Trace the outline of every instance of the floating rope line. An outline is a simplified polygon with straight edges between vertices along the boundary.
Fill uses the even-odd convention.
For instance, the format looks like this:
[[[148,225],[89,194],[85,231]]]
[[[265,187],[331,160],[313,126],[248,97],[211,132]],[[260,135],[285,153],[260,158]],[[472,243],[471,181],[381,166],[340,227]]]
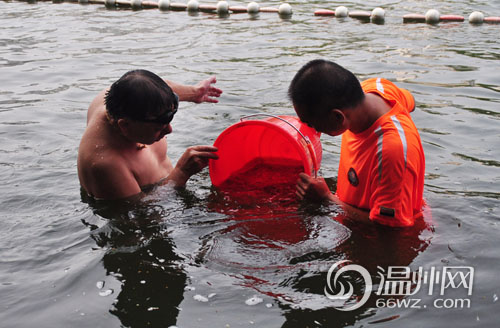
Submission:
[[[104,5],[108,8],[130,8],[134,10],[149,9],[158,9],[164,11],[180,11],[214,13],[221,15],[243,13],[256,14],[260,12],[265,13],[277,13],[281,16],[287,17],[292,15],[292,7],[287,3],[282,3],[277,7],[260,7],[258,3],[254,2],[250,2],[247,6],[230,6],[227,1],[220,1],[215,5],[205,4],[201,4],[196,0],[190,0],[186,3],[176,2],[170,2],[170,0],[149,1],[135,0],[38,0],[46,2],[51,1],[54,3],[59,3],[66,2],[84,4],[97,4]],[[32,3],[36,3],[37,0],[25,0],[25,2]]]
[[[85,4],[99,4],[104,5],[108,8],[130,8],[134,10],[149,9],[158,9],[164,11],[180,11],[212,13],[224,16],[231,14],[246,13],[253,15],[260,13],[277,13],[284,18],[288,18],[292,16],[292,7],[287,3],[282,3],[277,7],[262,7],[256,2],[251,2],[246,6],[230,6],[226,0],[218,1],[216,5],[206,4],[199,4],[198,0],[190,0],[186,3],[176,2],[170,2],[170,0],[149,1],[135,0],[38,0],[39,1],[51,1],[55,3],[67,2]],[[379,24],[383,24],[385,20],[385,9],[378,7],[370,11],[349,11],[347,7],[343,6],[339,6],[335,10],[325,9],[321,9],[314,11],[314,16],[333,16],[339,18],[352,18]],[[465,17],[458,15],[441,15],[439,11],[435,9],[430,9],[424,14],[407,14],[402,17],[404,23],[418,23],[437,24],[440,22],[465,22]],[[485,23],[496,24],[500,24],[500,17],[495,16],[489,17],[484,17],[484,14],[478,11],[474,11],[469,15],[468,20],[470,24],[480,24]],[[36,3],[37,0],[24,0],[30,3]]]
[[[365,11],[354,11],[350,12],[345,6],[339,6],[334,10],[324,9],[316,10],[314,13],[315,16],[334,16],[338,18],[350,17],[362,20],[371,21],[375,23],[383,23],[385,19],[385,10],[381,8],[374,8],[371,12]],[[437,9],[429,9],[425,15],[417,14],[407,14],[403,16],[403,23],[415,23],[422,22],[430,24],[436,24],[440,22],[463,22],[465,18],[459,15],[441,15]],[[500,17],[484,17],[483,13],[474,10],[469,16],[468,21],[472,24],[478,24],[487,23],[500,24]]]

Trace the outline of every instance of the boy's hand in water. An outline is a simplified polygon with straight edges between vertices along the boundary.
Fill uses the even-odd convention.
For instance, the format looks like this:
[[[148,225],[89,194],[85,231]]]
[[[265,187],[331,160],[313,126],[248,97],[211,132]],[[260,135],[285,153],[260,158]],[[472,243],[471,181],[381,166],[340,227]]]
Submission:
[[[327,200],[333,200],[334,196],[331,192],[326,183],[323,177],[314,178],[304,173],[300,173],[297,181],[296,190],[296,194],[300,200],[306,199],[311,200],[317,202],[321,202]]]

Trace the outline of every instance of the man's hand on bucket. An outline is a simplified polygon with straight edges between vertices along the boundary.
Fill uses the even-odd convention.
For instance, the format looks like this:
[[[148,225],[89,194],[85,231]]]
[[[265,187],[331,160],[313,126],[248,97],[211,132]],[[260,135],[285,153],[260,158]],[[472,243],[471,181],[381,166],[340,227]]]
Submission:
[[[334,196],[331,192],[326,183],[323,177],[314,178],[304,173],[300,173],[297,181],[296,190],[296,194],[300,200],[307,199],[316,202],[322,202],[326,200],[330,200],[333,201]]]
[[[174,169],[169,176],[167,180],[173,181],[176,186],[184,186],[187,181],[192,175],[196,174],[200,171],[207,166],[210,159],[218,160],[218,156],[216,153],[218,149],[212,146],[204,146],[201,145],[197,146],[188,147],[184,153],[179,159]]]

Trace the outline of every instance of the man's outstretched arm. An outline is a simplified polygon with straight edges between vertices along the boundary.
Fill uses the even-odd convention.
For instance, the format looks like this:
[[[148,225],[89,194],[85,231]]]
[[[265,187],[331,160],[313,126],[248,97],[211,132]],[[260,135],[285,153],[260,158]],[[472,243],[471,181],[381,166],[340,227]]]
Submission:
[[[222,90],[214,86],[217,77],[213,76],[209,78],[202,81],[195,85],[185,85],[181,84],[168,80],[165,81],[179,97],[179,100],[184,101],[188,101],[196,103],[208,102],[212,103],[216,103],[218,102],[217,98],[222,94]]]

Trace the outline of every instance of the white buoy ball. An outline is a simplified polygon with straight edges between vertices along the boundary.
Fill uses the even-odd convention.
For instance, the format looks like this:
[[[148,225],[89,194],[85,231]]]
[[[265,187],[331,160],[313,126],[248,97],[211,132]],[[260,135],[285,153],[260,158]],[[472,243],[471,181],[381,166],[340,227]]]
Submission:
[[[170,0],[159,0],[158,2],[158,6],[160,10],[168,10],[170,6]]]
[[[483,13],[478,11],[473,11],[469,16],[469,22],[473,24],[479,24],[483,23],[484,19],[484,15]]]
[[[116,1],[114,0],[105,0],[105,5],[109,7],[114,7],[116,3]]]
[[[440,14],[438,10],[434,9],[431,9],[427,11],[425,15],[425,19],[427,23],[432,24],[438,23],[440,19]]]
[[[374,8],[371,13],[371,18],[374,20],[384,20],[385,16],[385,10],[379,7],[375,8]]]
[[[217,13],[221,14],[225,14],[228,13],[229,5],[227,1],[219,1],[216,6],[216,9]]]
[[[131,0],[131,7],[135,9],[138,9],[142,7],[142,0]]]
[[[287,3],[283,3],[279,5],[278,11],[279,15],[292,15],[292,6]]]
[[[189,0],[189,2],[187,4],[187,10],[191,12],[198,11],[199,7],[199,2],[196,0]]]
[[[335,9],[335,16],[338,17],[347,17],[348,15],[348,9],[344,6],[340,6]]]
[[[254,14],[259,12],[260,8],[259,4],[256,2],[250,2],[247,7],[247,12],[250,14]]]

